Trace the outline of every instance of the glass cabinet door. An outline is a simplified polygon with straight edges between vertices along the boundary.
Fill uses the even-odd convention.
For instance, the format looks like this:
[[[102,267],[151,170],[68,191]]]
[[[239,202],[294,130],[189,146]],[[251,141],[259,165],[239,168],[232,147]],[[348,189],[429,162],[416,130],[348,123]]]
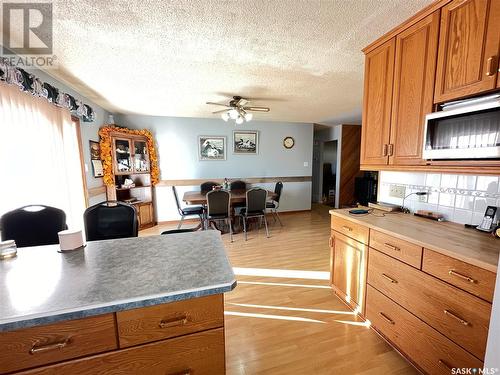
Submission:
[[[114,139],[114,145],[115,151],[116,163],[115,167],[116,173],[127,173],[132,171],[131,145],[131,140],[125,139]]]
[[[137,172],[148,172],[150,168],[149,163],[148,150],[147,146],[147,142],[145,141],[134,140],[133,145],[134,143],[134,170]]]

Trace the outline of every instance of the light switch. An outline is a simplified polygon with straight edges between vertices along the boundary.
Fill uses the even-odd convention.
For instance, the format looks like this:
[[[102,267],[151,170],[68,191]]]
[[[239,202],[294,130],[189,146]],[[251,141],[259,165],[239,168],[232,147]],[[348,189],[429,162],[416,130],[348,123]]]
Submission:
[[[307,162],[305,162],[303,163],[304,167],[308,167],[309,163]]]

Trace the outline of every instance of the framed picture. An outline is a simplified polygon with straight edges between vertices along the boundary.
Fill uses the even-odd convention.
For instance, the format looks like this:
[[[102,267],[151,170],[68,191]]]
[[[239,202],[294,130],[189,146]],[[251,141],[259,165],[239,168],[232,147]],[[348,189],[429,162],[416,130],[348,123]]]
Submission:
[[[199,156],[199,160],[226,160],[226,136],[199,136],[198,139]]]
[[[101,160],[100,155],[100,146],[99,142],[98,142],[90,140],[89,139],[90,153],[91,160]]]
[[[233,153],[238,154],[258,154],[258,131],[233,131]]]

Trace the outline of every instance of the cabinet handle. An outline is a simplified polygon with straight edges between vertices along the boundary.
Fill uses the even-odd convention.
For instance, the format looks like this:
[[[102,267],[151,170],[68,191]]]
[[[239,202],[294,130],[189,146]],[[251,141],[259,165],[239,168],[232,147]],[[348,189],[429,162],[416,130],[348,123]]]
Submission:
[[[383,277],[392,283],[398,283],[397,280],[394,279],[384,273],[382,273],[382,277]]]
[[[383,146],[383,156],[387,156],[388,154],[388,146],[389,145],[385,144]]]
[[[467,281],[471,283],[475,283],[477,282],[476,280],[469,277],[453,270],[449,270],[449,275],[455,276],[459,278]]]
[[[63,339],[63,340],[56,342],[44,345],[38,345],[36,342],[29,351],[29,354],[33,355],[34,354],[63,348],[70,344],[71,340],[69,336]]]
[[[440,365],[444,367],[451,372],[453,368],[443,360],[441,359],[439,359],[438,362]]]
[[[384,246],[394,251],[400,251],[400,248],[397,247],[388,243],[384,243]]]
[[[394,144],[389,144],[388,147],[388,156],[393,156],[394,146]]]
[[[395,324],[395,322],[385,314],[383,312],[379,312],[379,315],[390,324],[393,325]]]
[[[347,226],[342,226],[342,229],[347,230],[345,231],[351,232],[352,230],[352,228]]]
[[[332,249],[333,245],[333,238],[331,237],[329,237],[329,247],[331,247]]]
[[[184,325],[188,322],[188,318],[186,314],[183,314],[183,315],[176,317],[168,319],[161,320],[159,324],[159,328],[166,328]]]
[[[487,59],[487,65],[486,76],[491,76],[495,75],[496,69],[496,67],[492,66],[495,64],[493,64],[496,59],[496,56],[492,56]]]
[[[456,320],[460,323],[465,326],[469,326],[470,324],[470,323],[464,320],[450,311],[445,309],[444,312],[444,314]]]
[[[187,370],[183,370],[179,372],[172,373],[166,374],[169,375],[191,375],[192,373],[190,369],[185,369]]]

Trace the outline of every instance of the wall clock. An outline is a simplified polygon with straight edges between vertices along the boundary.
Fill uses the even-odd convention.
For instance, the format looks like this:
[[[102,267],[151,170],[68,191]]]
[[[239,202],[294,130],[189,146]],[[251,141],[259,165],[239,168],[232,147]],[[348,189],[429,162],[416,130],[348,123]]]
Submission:
[[[285,137],[283,141],[283,146],[288,149],[290,149],[294,147],[295,142],[294,138],[287,136],[289,137]]]

